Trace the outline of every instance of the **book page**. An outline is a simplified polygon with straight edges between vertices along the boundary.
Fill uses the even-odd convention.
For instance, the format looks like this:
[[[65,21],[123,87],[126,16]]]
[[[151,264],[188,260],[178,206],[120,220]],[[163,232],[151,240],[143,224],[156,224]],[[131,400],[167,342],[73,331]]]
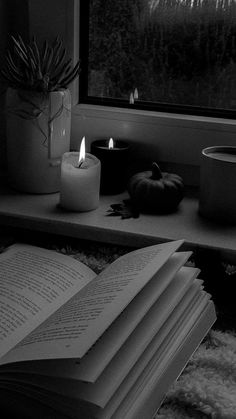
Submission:
[[[182,244],[184,240],[179,240],[162,244],[151,246],[131,252],[121,257],[114,262],[78,293],[49,319],[26,338],[9,355],[8,362],[35,359],[78,358],[82,358],[102,334],[131,301],[170,257]]]
[[[44,321],[56,310],[76,293],[93,279],[96,275],[93,271],[83,264],[68,256],[62,255],[56,252],[32,246],[17,244],[5,251],[0,257],[0,358]]]
[[[171,308],[166,303],[167,295],[163,297],[163,301],[159,301],[152,307],[147,315],[134,331],[96,382],[97,383],[86,383],[73,379],[63,379],[59,377],[53,377],[30,374],[14,374],[15,379],[26,383],[27,384],[37,385],[49,391],[53,391],[64,396],[66,395],[73,399],[86,400],[104,408],[106,404],[137,360],[143,365],[139,369],[141,372],[145,366],[141,360],[145,356],[145,364],[149,361],[154,354],[157,345],[152,343],[159,337],[158,346],[160,346],[163,339],[159,340],[163,335],[163,330],[170,332],[169,324],[173,326],[178,322],[180,317],[187,307],[192,307],[195,303],[195,299],[199,297],[199,281],[189,278],[190,284],[186,275],[180,275],[178,274],[175,283],[170,285],[172,294],[176,292],[176,301],[171,301]],[[180,304],[177,303],[183,294],[184,294]],[[3,374],[1,373],[0,379],[2,380]],[[194,268],[182,268],[185,270]],[[9,377],[6,373],[6,379]]]
[[[23,362],[12,365],[12,364],[6,366],[7,370],[27,372],[42,374],[50,376],[61,377],[90,382],[95,382],[99,376],[120,348],[132,333],[137,326],[156,301],[159,301],[165,291],[173,280],[174,276],[177,272],[184,264],[190,256],[192,252],[175,252],[169,259],[153,277],[145,287],[131,302],[115,320],[81,360],[69,359],[60,359],[60,361],[53,359],[45,361],[29,362]],[[58,368],[58,362],[60,362],[60,368]]]
[[[82,384],[79,392],[82,399],[89,401],[100,406],[104,407],[133,366],[138,360],[150,343],[154,337],[166,322],[168,318],[178,305],[184,306],[191,302],[193,304],[194,298],[200,287],[198,282],[193,282],[198,273],[198,269],[184,267],[175,275],[174,279],[157,302],[152,307],[115,356],[99,377],[95,383],[89,384]]]
[[[124,379],[131,367],[130,362],[130,358],[135,356],[136,349],[142,341],[146,334],[154,336],[138,357],[138,362],[135,366],[132,375],[135,370],[135,377],[142,372],[155,353],[157,348],[160,348],[164,340],[177,325],[183,324],[185,320],[189,317],[193,307],[199,306],[199,298],[202,298],[199,281],[195,279],[195,282],[190,281],[190,287],[179,304],[175,308],[171,313],[167,320],[161,327],[155,325],[155,319],[157,319],[157,311],[162,311],[157,305],[153,311],[151,308],[148,321],[149,327],[144,327],[139,325],[135,334],[131,337],[132,341],[126,342],[122,350],[109,365],[97,382],[93,384],[84,383],[76,380],[64,379],[53,377],[45,377],[40,375],[24,374],[16,374],[14,377],[22,383],[36,385],[43,389],[57,393],[58,395],[67,396],[73,400],[87,400],[103,408],[108,400],[114,395],[122,380],[120,373],[120,369],[124,370]],[[182,287],[181,281],[177,281]],[[137,337],[138,342],[135,341]]]
[[[173,277],[190,256],[192,252],[177,252],[172,255],[164,266],[158,271],[147,285],[131,302],[122,313],[112,324],[83,358],[72,367],[64,369],[67,376],[79,380],[93,382],[97,380],[99,376],[119,349],[129,337],[140,322],[153,305],[162,298],[162,296],[173,281]],[[64,373],[60,368],[60,374]]]

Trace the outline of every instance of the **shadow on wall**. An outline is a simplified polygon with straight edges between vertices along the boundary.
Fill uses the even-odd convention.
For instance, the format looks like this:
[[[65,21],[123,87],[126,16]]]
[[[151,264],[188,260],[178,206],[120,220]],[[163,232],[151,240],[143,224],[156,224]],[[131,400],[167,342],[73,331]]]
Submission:
[[[146,170],[150,170],[151,165],[153,161],[159,162],[158,161],[158,149],[155,145],[149,144],[145,144],[145,145],[139,142],[133,141],[132,140],[131,149],[130,174],[132,174],[131,175],[140,171]]]
[[[3,114],[4,106],[4,98],[3,87],[0,83],[0,173],[5,167],[5,143],[6,145],[5,138],[5,133],[4,112]],[[6,14],[6,1],[4,0],[0,0],[0,57],[2,57],[4,53],[6,40],[7,31]]]
[[[2,57],[4,56],[9,35],[19,33],[23,36],[25,36],[28,30],[27,11],[27,4],[26,0],[0,0],[0,67],[2,64]],[[5,87],[0,81],[0,173],[6,170],[6,140],[5,119],[4,115],[5,95],[4,93]]]
[[[199,176],[200,169],[198,165],[176,163],[164,161],[160,157],[160,153],[157,146],[153,144],[143,144],[139,142],[133,141],[131,147],[131,157],[130,161],[129,174],[132,175],[135,173],[145,171],[151,169],[152,162],[156,162],[160,167],[163,172],[175,173],[182,177],[183,181],[186,186],[199,186]]]

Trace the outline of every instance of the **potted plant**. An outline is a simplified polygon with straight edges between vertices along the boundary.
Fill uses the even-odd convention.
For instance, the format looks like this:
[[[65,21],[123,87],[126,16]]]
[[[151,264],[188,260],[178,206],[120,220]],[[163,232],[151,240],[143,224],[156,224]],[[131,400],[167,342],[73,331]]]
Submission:
[[[40,49],[34,37],[31,42],[24,42],[22,37],[12,37],[13,48],[8,50],[5,59],[5,63],[1,70],[1,75],[7,85],[6,102],[7,165],[10,184],[15,188],[22,191],[32,193],[51,193],[59,191],[60,179],[60,162],[62,154],[70,149],[71,99],[68,87],[78,76],[80,71],[80,61],[73,67],[72,60],[67,58],[67,52],[60,39],[56,38],[51,44],[45,41]]]

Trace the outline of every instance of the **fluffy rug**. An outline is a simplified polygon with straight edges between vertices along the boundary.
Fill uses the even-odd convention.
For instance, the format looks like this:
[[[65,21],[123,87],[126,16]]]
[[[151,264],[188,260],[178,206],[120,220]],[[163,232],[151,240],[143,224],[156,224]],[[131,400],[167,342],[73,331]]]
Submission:
[[[236,336],[230,333],[211,330],[204,341],[195,353],[185,368],[178,380],[174,383],[158,413],[155,419],[187,419],[191,418],[200,419],[212,418],[223,419],[236,419]]]
[[[177,381],[171,387],[161,407],[155,417],[155,419],[207,419],[211,418],[220,419],[236,419],[236,334],[230,331],[226,332],[212,329],[194,354]],[[27,240],[32,244],[53,249],[59,252],[70,255],[88,265],[97,273],[101,272],[105,267],[118,257],[130,250],[129,248],[97,244],[89,242],[85,242],[71,241],[67,242],[63,239],[56,242],[48,240],[45,244],[45,235],[43,241],[31,240]],[[15,241],[20,241],[14,238],[9,244]],[[190,265],[194,262],[190,260]]]

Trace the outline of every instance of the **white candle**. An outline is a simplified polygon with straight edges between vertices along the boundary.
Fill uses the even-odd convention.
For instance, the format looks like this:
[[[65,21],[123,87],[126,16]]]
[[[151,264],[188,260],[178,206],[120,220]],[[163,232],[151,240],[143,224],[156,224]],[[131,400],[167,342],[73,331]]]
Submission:
[[[89,211],[97,208],[99,204],[100,172],[101,168],[100,162],[93,154],[86,153],[84,158],[80,159],[81,152],[67,152],[62,155],[61,171],[60,206],[73,211]]]

